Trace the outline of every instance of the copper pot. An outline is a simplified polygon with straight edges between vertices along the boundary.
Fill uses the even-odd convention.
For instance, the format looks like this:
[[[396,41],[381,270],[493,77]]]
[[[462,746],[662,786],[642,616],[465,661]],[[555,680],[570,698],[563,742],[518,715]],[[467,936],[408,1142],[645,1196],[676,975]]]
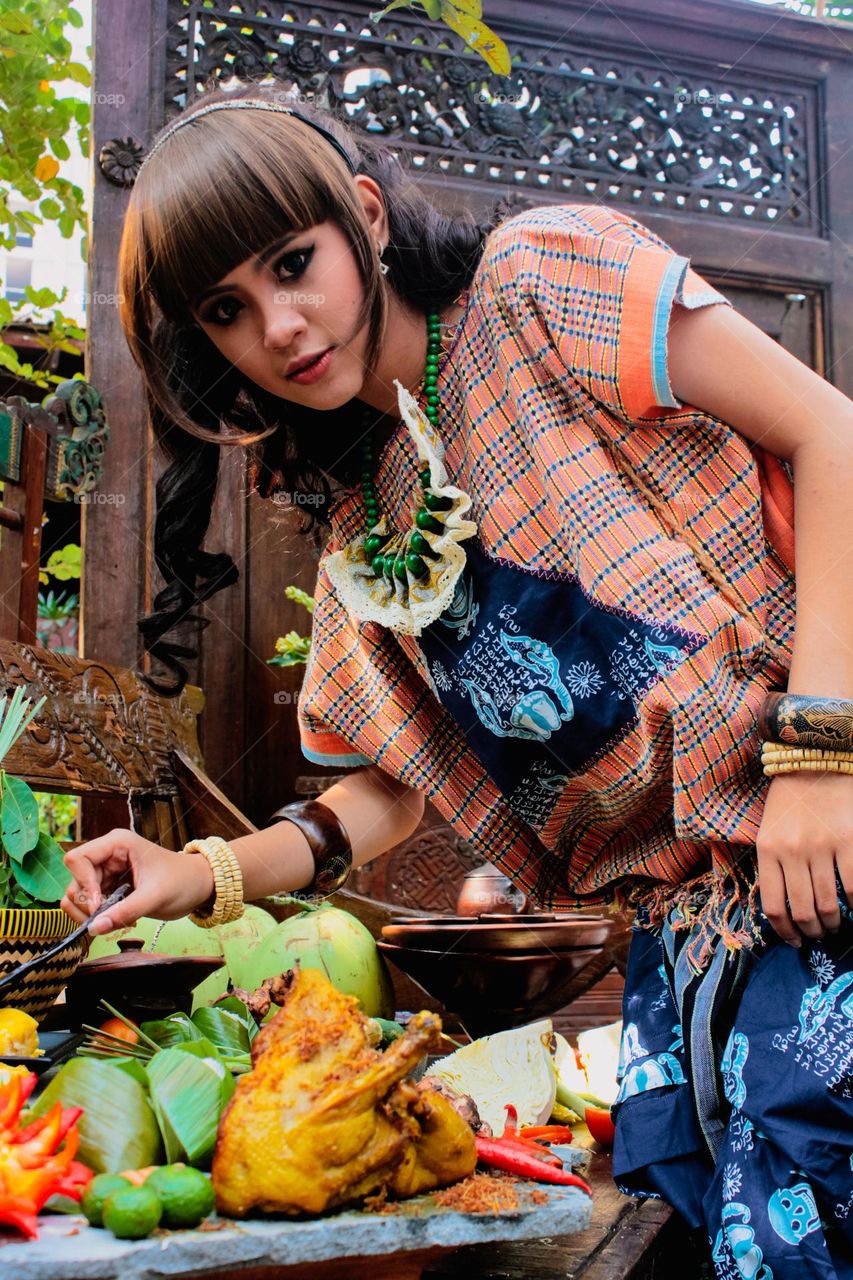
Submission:
[[[527,905],[527,897],[500,869],[488,862],[473,869],[466,874],[457,902],[457,914],[464,916],[475,916],[494,913],[509,914],[523,912]]]

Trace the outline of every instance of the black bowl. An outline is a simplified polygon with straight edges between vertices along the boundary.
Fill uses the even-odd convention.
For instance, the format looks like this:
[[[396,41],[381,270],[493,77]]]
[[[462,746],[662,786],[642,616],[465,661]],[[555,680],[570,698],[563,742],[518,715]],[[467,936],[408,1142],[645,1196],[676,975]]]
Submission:
[[[440,951],[398,946],[381,940],[376,944],[384,956],[448,1009],[458,1015],[472,1038],[522,1025],[553,1014],[586,989],[583,970],[601,955],[603,947],[573,948],[561,951],[552,949],[508,954],[488,954],[454,950]]]

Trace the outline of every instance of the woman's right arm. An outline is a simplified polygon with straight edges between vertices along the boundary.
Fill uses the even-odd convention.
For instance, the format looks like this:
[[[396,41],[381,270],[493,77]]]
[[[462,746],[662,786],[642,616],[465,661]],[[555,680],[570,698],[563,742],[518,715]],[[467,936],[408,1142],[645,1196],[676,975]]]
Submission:
[[[126,829],[116,829],[67,853],[65,862],[73,878],[61,905],[69,915],[81,923],[131,870],[134,891],[92,924],[92,933],[103,933],[132,924],[142,915],[174,920],[193,912],[213,898],[213,876],[205,857],[184,855],[167,850]],[[354,866],[359,866],[400,843],[415,831],[425,806],[422,794],[390,778],[374,765],[353,771],[321,795],[321,802],[333,810],[343,824],[352,845]],[[254,901],[271,894],[303,889],[314,877],[313,858],[304,835],[292,822],[281,823],[229,842],[240,863],[245,901]]]

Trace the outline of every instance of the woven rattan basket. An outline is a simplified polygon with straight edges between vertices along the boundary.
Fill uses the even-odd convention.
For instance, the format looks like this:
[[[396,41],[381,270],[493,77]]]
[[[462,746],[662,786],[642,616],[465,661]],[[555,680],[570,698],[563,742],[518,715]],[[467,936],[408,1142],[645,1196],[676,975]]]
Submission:
[[[33,908],[23,909],[0,909],[0,978],[16,967],[37,956],[75,929],[76,923],[59,908]],[[26,974],[20,984],[4,988],[0,994],[0,1007],[15,1007],[39,1020],[54,1003],[88,950],[88,939],[84,936],[68,946],[45,963]]]

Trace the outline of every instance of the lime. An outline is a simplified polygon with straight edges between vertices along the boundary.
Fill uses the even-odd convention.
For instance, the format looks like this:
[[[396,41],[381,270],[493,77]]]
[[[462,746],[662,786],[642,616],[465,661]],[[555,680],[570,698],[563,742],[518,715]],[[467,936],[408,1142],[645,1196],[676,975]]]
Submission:
[[[140,1239],[146,1237],[159,1225],[162,1214],[162,1206],[156,1193],[144,1185],[116,1191],[108,1197],[103,1207],[103,1223],[118,1239]]]
[[[159,1194],[160,1188],[160,1179],[165,1178],[167,1182],[174,1176],[175,1172],[185,1170],[188,1166],[182,1162],[174,1163],[155,1167],[147,1177],[145,1185]]]
[[[195,1227],[214,1209],[215,1197],[210,1180],[197,1169],[178,1164],[157,1169],[150,1177],[147,1185],[153,1184],[153,1188],[162,1204],[164,1225],[174,1229]]]
[[[120,1174],[110,1173],[103,1173],[94,1177],[87,1185],[81,1197],[81,1208],[90,1225],[97,1227],[104,1225],[102,1219],[104,1203],[109,1196],[116,1192],[131,1187],[129,1180]]]

